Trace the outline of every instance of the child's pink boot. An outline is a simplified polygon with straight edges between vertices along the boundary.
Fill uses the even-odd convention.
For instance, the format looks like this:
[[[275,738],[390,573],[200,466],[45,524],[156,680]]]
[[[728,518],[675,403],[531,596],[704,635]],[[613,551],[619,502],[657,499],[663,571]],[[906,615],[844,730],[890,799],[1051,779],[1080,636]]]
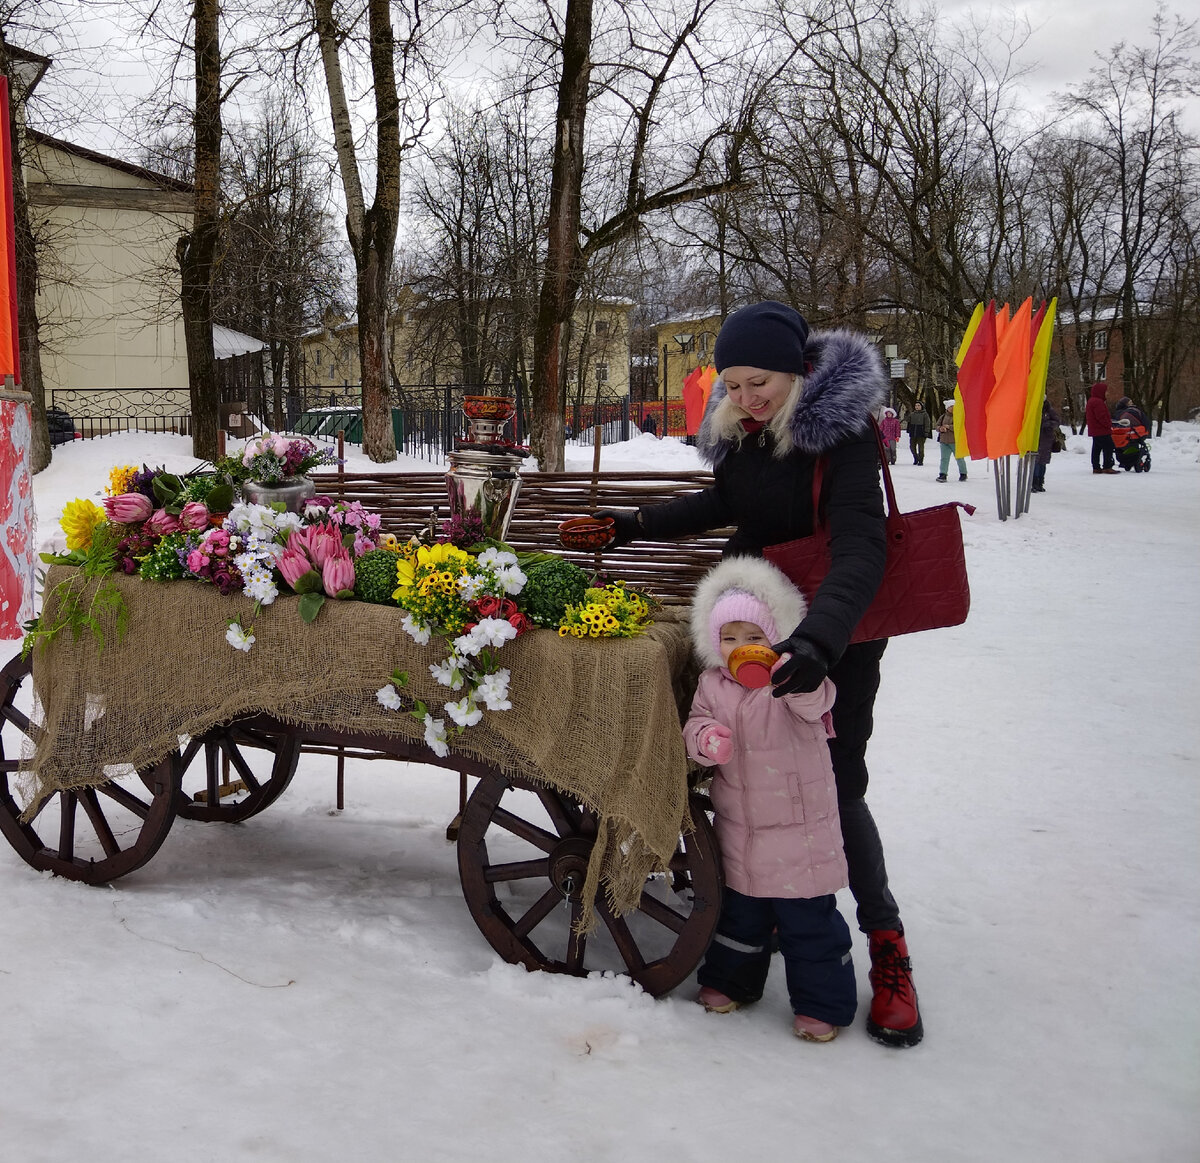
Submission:
[[[805,1015],[795,1015],[793,1027],[795,1035],[805,1040],[817,1042],[827,1042],[833,1040],[839,1032],[839,1028],[828,1023]]]
[[[705,986],[701,988],[696,999],[699,1004],[703,1005],[707,1012],[722,1013],[728,1013],[737,1010],[740,1004],[714,988]]]

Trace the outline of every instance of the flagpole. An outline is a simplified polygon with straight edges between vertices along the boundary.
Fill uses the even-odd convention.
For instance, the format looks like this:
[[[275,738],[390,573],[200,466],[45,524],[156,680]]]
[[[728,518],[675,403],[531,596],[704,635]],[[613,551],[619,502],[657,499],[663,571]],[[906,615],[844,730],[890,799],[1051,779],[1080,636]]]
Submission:
[[[992,463],[998,515],[999,520],[1003,521],[1007,519],[1007,515],[1004,508],[1001,464],[999,459],[993,459]]]

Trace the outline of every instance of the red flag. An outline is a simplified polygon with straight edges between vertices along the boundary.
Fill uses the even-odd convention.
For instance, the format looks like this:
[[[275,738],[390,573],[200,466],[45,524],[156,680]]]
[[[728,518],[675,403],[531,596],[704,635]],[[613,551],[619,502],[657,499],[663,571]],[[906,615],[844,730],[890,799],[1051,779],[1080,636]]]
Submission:
[[[20,384],[19,349],[19,335],[17,325],[16,262],[12,176],[12,156],[9,121],[9,91],[7,77],[0,77],[0,378],[12,375],[16,384]]]
[[[987,403],[995,385],[994,368],[997,347],[996,330],[996,306],[993,299],[985,310],[958,371],[958,387],[963,403],[965,433],[968,452],[972,459],[983,459],[987,458],[986,419]]]

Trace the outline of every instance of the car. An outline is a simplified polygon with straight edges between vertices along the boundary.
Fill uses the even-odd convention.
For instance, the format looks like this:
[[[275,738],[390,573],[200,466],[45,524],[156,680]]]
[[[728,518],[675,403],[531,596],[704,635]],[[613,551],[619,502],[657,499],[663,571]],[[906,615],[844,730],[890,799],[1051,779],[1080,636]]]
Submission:
[[[47,420],[51,447],[74,440],[76,436],[74,421],[65,411],[57,407],[47,408]]]

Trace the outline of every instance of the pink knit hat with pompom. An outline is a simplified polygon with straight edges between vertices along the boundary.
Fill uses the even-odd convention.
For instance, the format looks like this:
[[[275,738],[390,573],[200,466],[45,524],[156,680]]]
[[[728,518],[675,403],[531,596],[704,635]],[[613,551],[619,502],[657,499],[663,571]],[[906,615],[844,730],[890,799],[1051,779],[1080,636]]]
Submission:
[[[713,605],[709,619],[709,628],[714,650],[720,655],[720,629],[727,623],[740,621],[752,623],[760,627],[772,643],[776,640],[777,628],[767,604],[757,597],[741,589],[729,589],[722,594]]]

